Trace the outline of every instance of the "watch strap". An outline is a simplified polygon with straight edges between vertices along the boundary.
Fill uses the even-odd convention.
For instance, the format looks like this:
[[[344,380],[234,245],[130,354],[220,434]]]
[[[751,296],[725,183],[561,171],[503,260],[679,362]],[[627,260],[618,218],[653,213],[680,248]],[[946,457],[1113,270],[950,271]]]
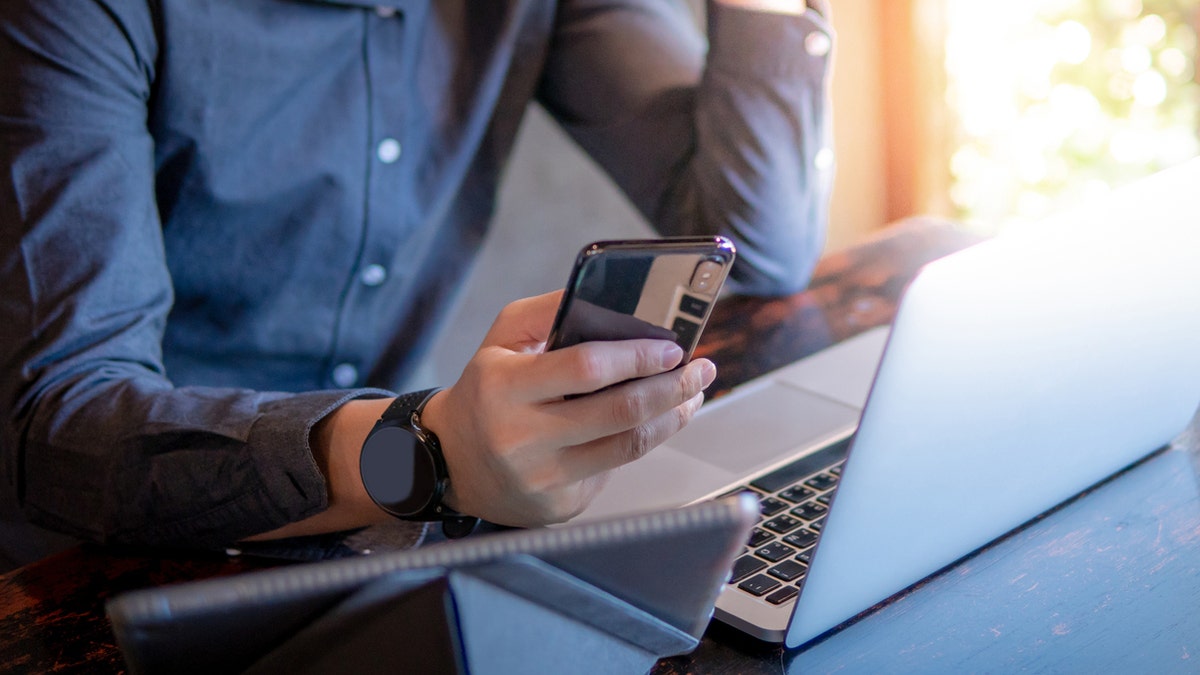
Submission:
[[[479,522],[478,518],[459,513],[441,502],[449,482],[449,472],[439,440],[434,432],[424,426],[421,416],[427,403],[443,388],[437,387],[398,395],[381,416],[375,427],[396,422],[414,434],[430,453],[440,479],[434,500],[427,510],[412,519],[419,520],[440,520],[445,535],[449,538],[461,538],[471,533]]]

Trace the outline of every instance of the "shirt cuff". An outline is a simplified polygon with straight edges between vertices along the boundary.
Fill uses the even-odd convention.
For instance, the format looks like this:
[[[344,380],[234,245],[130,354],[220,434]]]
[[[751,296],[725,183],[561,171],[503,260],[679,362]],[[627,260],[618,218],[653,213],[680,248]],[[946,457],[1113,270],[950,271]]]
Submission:
[[[365,389],[321,391],[296,394],[264,405],[249,435],[248,446],[254,449],[254,459],[263,497],[262,510],[255,527],[258,532],[265,532],[319,513],[329,506],[325,476],[317,466],[309,442],[312,428],[333,411],[353,399],[392,397],[394,393],[379,389]]]

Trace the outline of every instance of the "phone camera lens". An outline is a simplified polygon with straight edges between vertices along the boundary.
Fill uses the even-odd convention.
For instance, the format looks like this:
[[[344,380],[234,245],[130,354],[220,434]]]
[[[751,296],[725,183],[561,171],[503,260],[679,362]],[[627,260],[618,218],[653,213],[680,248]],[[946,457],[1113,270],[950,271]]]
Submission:
[[[714,286],[720,276],[722,265],[719,261],[705,260],[699,263],[695,269],[690,284],[691,290],[698,293],[711,293]]]

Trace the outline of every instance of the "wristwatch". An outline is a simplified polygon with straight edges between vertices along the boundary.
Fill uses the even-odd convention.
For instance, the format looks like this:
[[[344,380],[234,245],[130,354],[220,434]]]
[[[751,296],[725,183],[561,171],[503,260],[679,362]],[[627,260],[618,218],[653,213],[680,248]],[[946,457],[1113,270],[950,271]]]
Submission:
[[[437,436],[421,424],[421,415],[426,404],[441,389],[435,388],[398,396],[378,420],[364,442],[360,456],[360,472],[366,492],[376,504],[393,516],[408,521],[441,521],[446,537],[457,538],[468,535],[478,523],[478,518],[460,514],[441,502],[450,483],[446,463]]]

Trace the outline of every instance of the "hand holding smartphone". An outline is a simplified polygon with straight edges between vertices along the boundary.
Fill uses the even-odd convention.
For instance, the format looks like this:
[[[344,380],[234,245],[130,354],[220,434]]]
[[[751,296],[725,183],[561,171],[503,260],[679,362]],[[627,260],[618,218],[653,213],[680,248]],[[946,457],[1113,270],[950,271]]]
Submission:
[[[645,338],[673,340],[684,350],[682,364],[689,361],[736,255],[734,244],[724,236],[708,237],[680,237],[638,240],[599,241],[586,246],[577,257],[561,302],[547,346],[548,351],[594,340],[619,340]]]

